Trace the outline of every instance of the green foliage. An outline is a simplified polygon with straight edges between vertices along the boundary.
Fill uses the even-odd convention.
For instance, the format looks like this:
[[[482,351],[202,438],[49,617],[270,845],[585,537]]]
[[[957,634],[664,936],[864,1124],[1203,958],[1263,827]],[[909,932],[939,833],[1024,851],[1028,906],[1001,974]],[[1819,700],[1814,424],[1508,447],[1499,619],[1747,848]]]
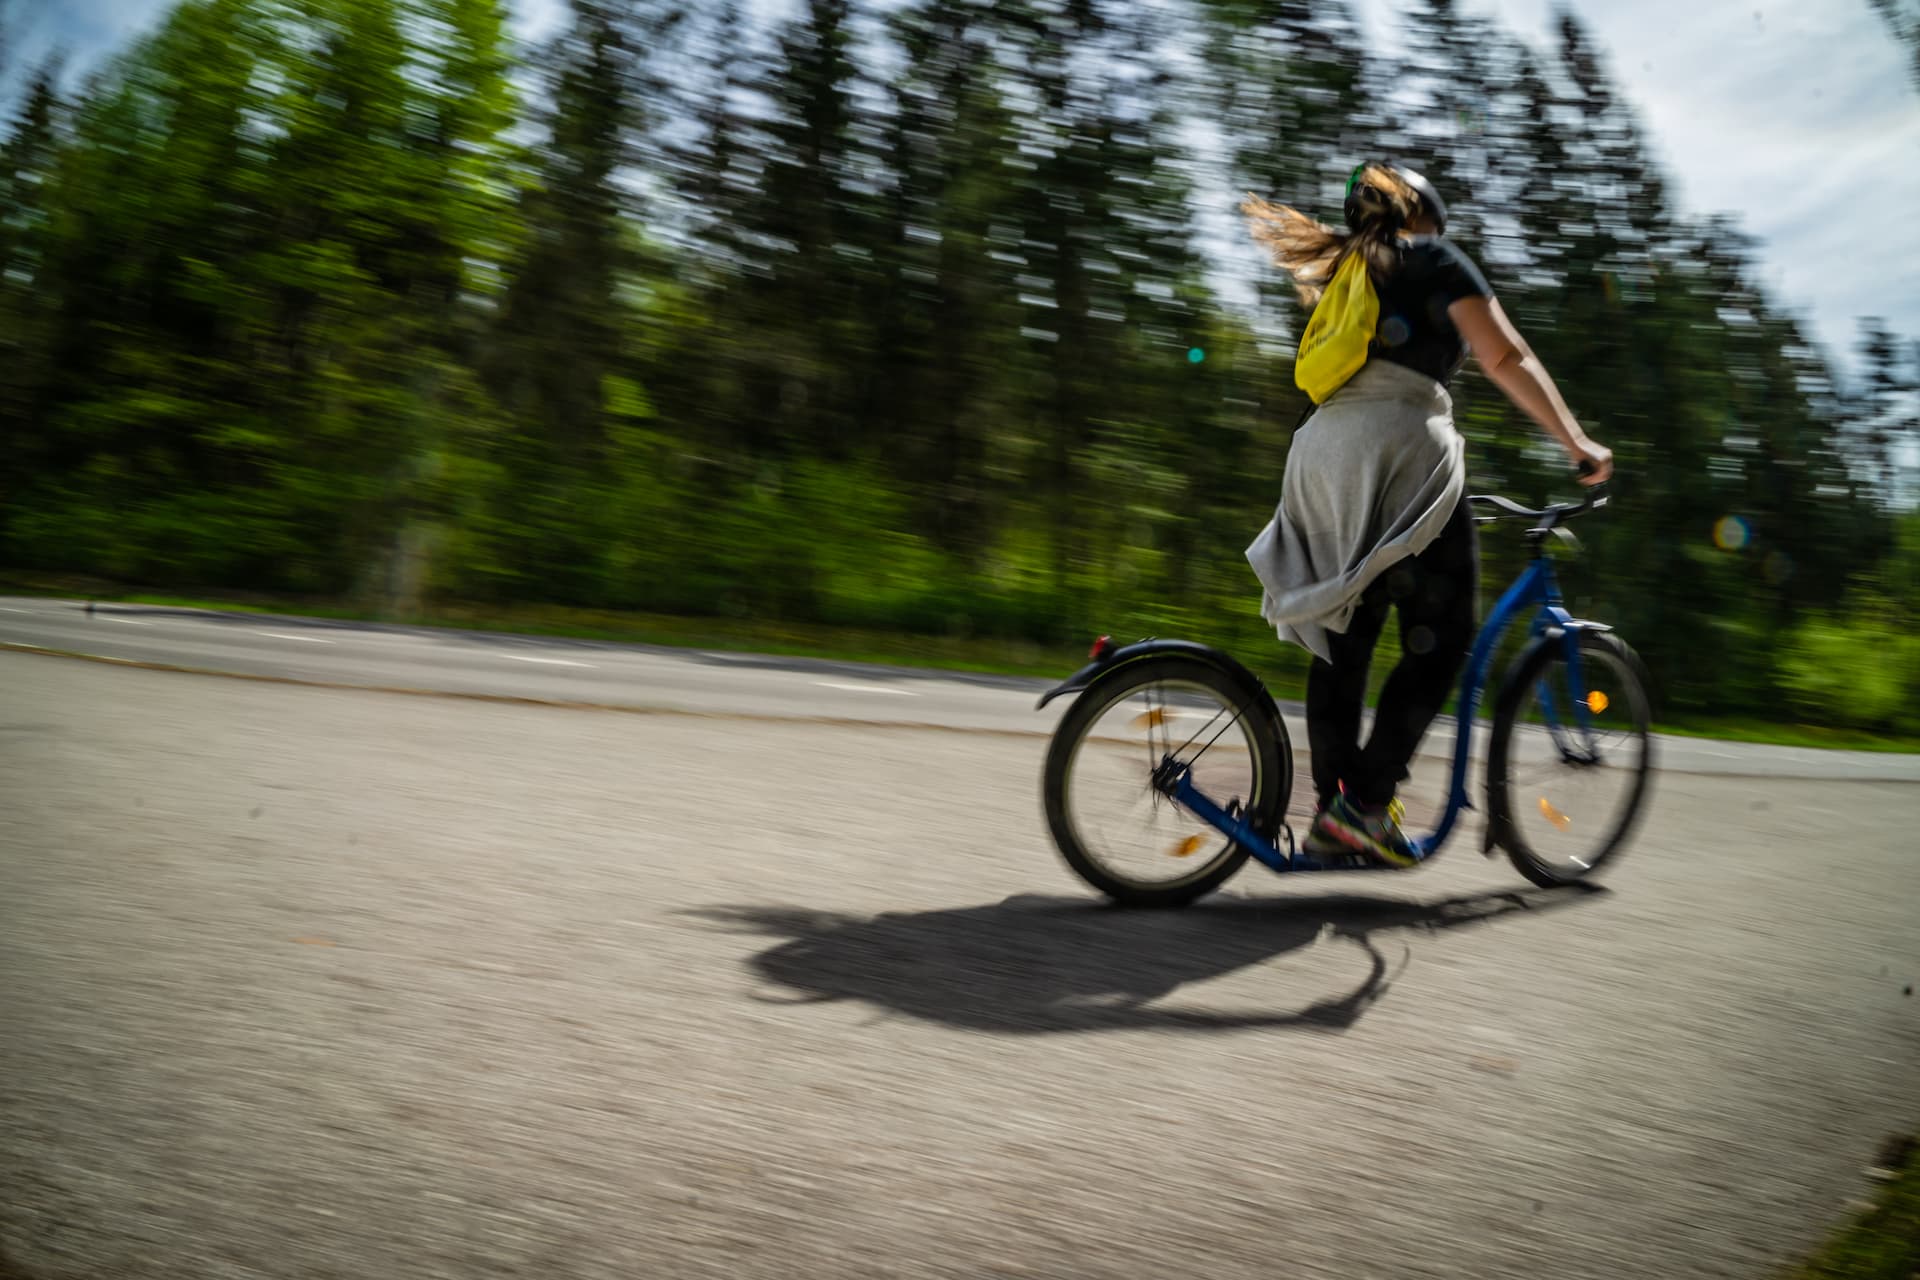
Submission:
[[[69,101],[49,73],[33,80],[0,147],[0,556],[18,569],[96,573],[163,586],[313,592],[405,614],[431,599],[633,610],[1051,643],[1097,634],[1185,634],[1227,645],[1283,677],[1305,665],[1262,625],[1243,549],[1273,510],[1289,432],[1302,410],[1286,339],[1304,320],[1287,284],[1242,252],[1252,306],[1224,303],[1199,249],[1200,206],[1248,188],[1333,216],[1341,175],[1362,156],[1411,156],[1451,195],[1458,230],[1576,409],[1621,462],[1615,512],[1583,527],[1592,559],[1569,572],[1576,604],[1617,622],[1651,661],[1666,709],[1766,708],[1837,724],[1912,729],[1920,564],[1910,517],[1920,356],[1881,323],[1863,326],[1859,385],[1845,385],[1754,280],[1752,249],[1729,224],[1681,219],[1595,46],[1569,16],[1551,49],[1530,49],[1443,0],[1413,5],[1409,61],[1378,56],[1338,0],[954,4],[808,0],[772,26],[753,5],[581,0],[547,48],[515,49],[502,0],[182,0],[160,28]],[[1537,499],[1568,490],[1561,463],[1489,384],[1470,372],[1454,388],[1479,487]],[[1517,567],[1512,542],[1488,537],[1488,578]],[[1715,521],[1742,518],[1744,545],[1716,546]]]
[[[1782,1274],[1782,1280],[1909,1280],[1920,1265],[1920,1160],[1915,1141],[1911,1136],[1889,1142],[1890,1149],[1905,1152],[1882,1157],[1897,1166],[1888,1170],[1892,1177],[1875,1196],[1872,1206],[1838,1229],[1806,1263]]]
[[[1835,612],[1812,615],[1795,627],[1778,650],[1779,677],[1802,715],[1822,723],[1910,733],[1920,730],[1920,515],[1909,515],[1899,523],[1891,552],[1875,571],[1858,578]]]

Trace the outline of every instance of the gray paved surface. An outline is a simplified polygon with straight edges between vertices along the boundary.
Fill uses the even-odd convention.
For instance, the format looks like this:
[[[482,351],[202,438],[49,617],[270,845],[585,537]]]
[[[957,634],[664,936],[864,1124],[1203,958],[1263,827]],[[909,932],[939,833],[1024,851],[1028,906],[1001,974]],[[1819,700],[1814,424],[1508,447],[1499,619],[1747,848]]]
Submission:
[[[1462,844],[1421,872],[1282,882],[1250,868],[1228,894],[1179,914],[1116,913],[1095,907],[1054,859],[1037,814],[1038,738],[574,711],[237,682],[0,652],[0,1249],[28,1277],[428,1276],[1477,1277],[1766,1276],[1866,1191],[1859,1171],[1884,1134],[1920,1120],[1920,878],[1911,836],[1920,790],[1908,784],[1664,775],[1643,837],[1597,894],[1543,895]]]
[[[1047,734],[1067,704],[1064,699],[1037,714],[1033,701],[1052,681],[571,640],[123,605],[102,605],[89,615],[82,601],[0,597],[0,641],[134,660],[303,680],[725,714],[872,721]],[[1664,738],[1659,756],[1662,769],[1733,775],[1920,781],[1920,755],[1849,752]],[[1451,720],[1444,717],[1421,749],[1435,758],[1452,752]],[[1297,706],[1283,705],[1296,744],[1305,743],[1304,724]],[[1079,654],[1063,654],[1062,677],[1074,667]]]

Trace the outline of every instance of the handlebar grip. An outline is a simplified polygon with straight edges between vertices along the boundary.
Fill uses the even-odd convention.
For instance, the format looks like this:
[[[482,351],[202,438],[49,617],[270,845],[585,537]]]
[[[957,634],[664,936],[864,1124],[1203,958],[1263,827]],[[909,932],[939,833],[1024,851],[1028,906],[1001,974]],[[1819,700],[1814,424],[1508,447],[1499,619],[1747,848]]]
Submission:
[[[1593,473],[1597,468],[1591,459],[1583,458],[1577,464],[1576,471],[1579,476],[1584,477]]]

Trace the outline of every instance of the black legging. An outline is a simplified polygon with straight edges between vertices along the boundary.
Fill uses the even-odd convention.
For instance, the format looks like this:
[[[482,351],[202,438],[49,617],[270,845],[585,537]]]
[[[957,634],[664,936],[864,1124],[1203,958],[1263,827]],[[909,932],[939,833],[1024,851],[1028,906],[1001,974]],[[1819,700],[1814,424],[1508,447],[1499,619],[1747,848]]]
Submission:
[[[1475,528],[1464,496],[1437,539],[1418,555],[1396,564],[1367,587],[1346,633],[1328,635],[1332,662],[1315,658],[1309,673],[1306,704],[1312,772],[1319,803],[1324,807],[1345,783],[1348,797],[1370,806],[1391,800],[1422,737],[1446,701],[1474,636],[1478,566]],[[1358,741],[1371,657],[1390,606],[1398,608],[1402,656],[1382,688],[1371,733],[1363,748]]]

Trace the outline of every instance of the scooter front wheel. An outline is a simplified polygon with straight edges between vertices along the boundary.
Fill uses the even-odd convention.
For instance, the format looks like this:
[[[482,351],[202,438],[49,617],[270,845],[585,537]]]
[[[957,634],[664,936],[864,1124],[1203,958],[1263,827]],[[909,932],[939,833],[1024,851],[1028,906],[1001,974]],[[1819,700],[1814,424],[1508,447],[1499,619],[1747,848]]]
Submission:
[[[1559,636],[1538,642],[1518,663],[1499,698],[1490,740],[1487,772],[1489,813],[1496,839],[1525,878],[1541,886],[1564,885],[1596,873],[1625,847],[1645,809],[1654,759],[1648,682],[1636,653],[1613,634],[1583,629],[1571,647]]]

